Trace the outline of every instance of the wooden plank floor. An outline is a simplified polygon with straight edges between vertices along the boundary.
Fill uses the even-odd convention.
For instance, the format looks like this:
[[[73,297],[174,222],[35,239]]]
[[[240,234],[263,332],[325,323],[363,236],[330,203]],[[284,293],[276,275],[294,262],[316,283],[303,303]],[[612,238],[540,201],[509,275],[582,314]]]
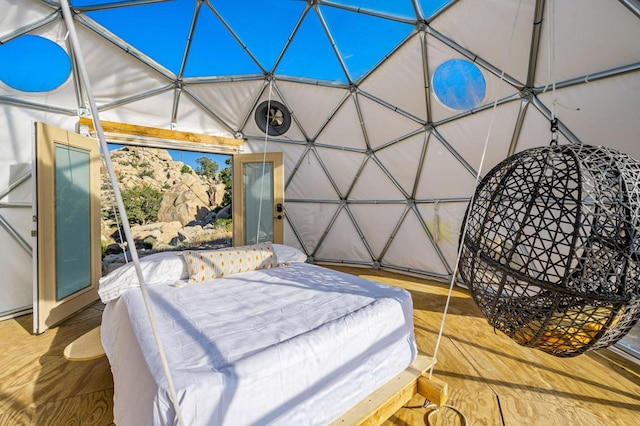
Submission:
[[[567,359],[556,358],[539,351],[521,347],[493,330],[480,315],[468,293],[461,289],[455,289],[433,376],[448,383],[451,389],[449,403],[465,416],[469,424],[496,425],[640,425],[640,369],[601,351]],[[63,350],[67,344],[100,324],[102,304],[98,302],[61,325],[40,336],[30,335],[31,315],[0,322],[0,425],[112,425],[113,383],[107,358],[81,362],[70,362],[64,359]],[[340,270],[408,289],[413,295],[416,332],[419,349],[432,356],[448,289],[441,284],[380,271],[356,268],[334,267]],[[425,425],[429,415],[430,425],[462,425],[461,417],[455,410],[445,408],[433,413],[422,408],[423,399],[417,395],[408,405],[393,416],[385,425]]]

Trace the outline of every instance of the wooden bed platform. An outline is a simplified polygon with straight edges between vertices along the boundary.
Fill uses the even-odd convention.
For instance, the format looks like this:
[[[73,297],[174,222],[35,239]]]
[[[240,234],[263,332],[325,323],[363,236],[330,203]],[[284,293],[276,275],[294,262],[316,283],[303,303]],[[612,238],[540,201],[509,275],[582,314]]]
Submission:
[[[523,348],[501,334],[496,334],[481,316],[467,292],[457,288],[454,292],[433,378],[446,382],[450,389],[449,403],[465,414],[470,424],[503,425],[574,424],[605,425],[636,425],[640,416],[640,367],[605,351],[590,353],[574,358],[556,358],[539,351]],[[81,362],[69,362],[62,353],[68,344],[100,324],[102,304],[96,303],[61,325],[39,336],[30,335],[31,315],[0,322],[0,425],[28,424],[47,425],[67,424],[112,425],[113,384],[107,357]],[[335,267],[340,270],[408,289],[413,295],[416,336],[420,352],[432,355],[448,288],[442,284],[386,272],[355,268]],[[424,425],[430,410],[422,408],[424,397],[415,394],[405,407],[395,410],[384,425]],[[432,424],[461,424],[461,417],[454,410],[442,409],[431,416]],[[376,412],[365,409],[366,414],[376,418]],[[347,419],[337,424],[351,424],[351,419]]]

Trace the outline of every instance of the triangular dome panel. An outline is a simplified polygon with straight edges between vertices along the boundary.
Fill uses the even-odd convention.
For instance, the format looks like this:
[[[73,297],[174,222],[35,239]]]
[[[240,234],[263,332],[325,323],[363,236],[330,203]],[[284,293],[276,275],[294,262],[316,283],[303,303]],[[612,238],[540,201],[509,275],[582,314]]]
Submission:
[[[303,203],[291,202],[285,204],[287,217],[296,232],[304,242],[309,253],[313,253],[316,249],[318,243],[339,207],[337,204],[317,203]]]
[[[175,126],[175,130],[199,129],[203,129],[204,133],[229,137],[234,137],[234,129],[230,127],[228,123],[223,123],[208,112],[197,102],[189,97],[184,91],[181,94]]]
[[[255,81],[198,84],[188,84],[187,91],[205,104],[210,106],[217,115],[234,130],[238,131],[260,91],[264,85],[264,80],[259,80]]]
[[[476,183],[475,178],[451,153],[433,134],[429,139],[427,151],[421,175],[418,181],[418,185],[416,195],[416,199],[436,199],[452,197],[468,197],[472,193]]]
[[[574,87],[560,89],[556,91],[558,119],[566,126],[584,143],[596,146],[605,145],[626,152],[631,152],[640,143],[638,139],[638,126],[637,122],[639,118],[638,97],[640,93],[640,70],[634,73],[626,74],[604,81],[600,80]],[[537,96],[543,103],[550,107],[553,103],[553,95],[551,91]],[[612,137],[612,132],[615,128],[615,137]],[[610,106],[616,104],[616,109]]]
[[[25,27],[32,23],[41,20],[55,12],[51,7],[39,2],[32,2],[26,7],[21,1],[13,1],[11,2],[4,2],[2,13],[0,16],[0,39],[4,40],[4,36],[15,31],[17,29]]]
[[[88,73],[92,76],[91,83],[95,100],[99,106],[157,90],[167,86],[171,83],[164,77],[112,44],[106,43],[94,33],[78,25],[77,30],[83,56],[87,65]],[[129,123],[134,122],[131,118],[122,122]],[[170,116],[171,106],[166,114]],[[103,60],[106,56],[110,60]]]
[[[347,83],[348,79],[345,74],[317,15],[314,11],[310,10],[299,28],[276,70],[278,74],[296,77],[301,77]]]
[[[321,144],[359,149],[365,152],[367,148],[357,111],[352,97],[350,97],[339,109],[326,126],[317,137],[316,142]]]
[[[276,101],[281,103],[287,105],[285,101],[279,96],[275,88],[271,89],[268,85],[264,87],[263,92],[253,110],[249,111],[249,116],[244,128],[241,130],[246,137],[264,139],[266,133],[258,127],[256,123],[255,112],[258,106],[264,102],[272,101]],[[307,142],[306,139],[293,118],[292,117],[290,128],[285,133],[273,138]]]
[[[539,87],[574,78],[581,77],[631,64],[637,64],[640,58],[640,28],[638,15],[631,14],[623,2],[608,1],[590,2],[587,8],[581,0],[566,0],[550,4],[555,5],[554,28],[555,36],[553,42],[549,43],[548,30],[542,31],[536,71],[535,85]],[[550,57],[553,62],[553,70],[549,64]]]
[[[190,0],[176,0],[176,1],[137,5],[127,7],[127,13],[123,14],[119,8],[108,8],[87,12],[88,16],[120,38],[126,41],[138,50],[149,56],[176,75],[179,73],[196,4]]]
[[[334,260],[355,261],[371,261],[371,256],[365,246],[347,212],[342,209],[322,243],[316,252],[315,257],[320,260],[330,261]]]
[[[399,108],[426,122],[427,121],[426,96],[424,91],[416,90],[416,87],[426,87],[420,34],[414,36],[383,63],[359,85],[360,89]]]
[[[170,129],[172,125],[171,120],[171,109],[174,99],[174,94],[173,89],[165,92],[146,98],[100,112],[100,119],[110,121],[126,123],[135,123],[144,122],[146,126]],[[186,127],[187,123],[181,123]]]
[[[295,199],[339,200],[339,197],[317,158],[313,150],[308,150],[306,154],[300,163],[287,188],[287,197]]]
[[[447,277],[448,272],[434,247],[422,227],[418,218],[413,211],[409,211],[398,232],[390,245],[388,250],[382,260],[383,266],[402,266],[410,269],[414,271],[430,271]]]
[[[434,239],[434,241],[444,256],[450,263],[450,268],[453,269],[455,259],[457,258],[458,244],[465,211],[468,205],[466,202],[455,202],[453,203],[437,203],[421,204],[417,205],[419,211]]]
[[[412,194],[414,189],[418,168],[421,158],[426,136],[424,132],[407,139],[396,143],[376,152],[376,156],[402,187],[407,194]]]
[[[279,2],[278,7],[262,4],[255,7],[248,6],[246,2],[227,1],[213,3],[216,9],[222,17],[234,30],[241,40],[266,71],[271,71],[279,54],[280,54],[305,7],[305,2]],[[265,37],[265,32],[255,30],[262,27],[267,23],[277,22],[277,25],[270,25],[268,29],[268,37]],[[233,58],[224,58],[228,60]]]
[[[519,111],[520,102],[514,101],[500,106],[495,109],[489,109],[472,115],[462,120],[457,120],[438,126],[437,130],[475,171],[479,169],[485,143],[488,137],[487,149],[482,171],[483,175],[507,156]],[[499,122],[501,125],[494,124]]]
[[[364,14],[351,12],[337,8],[320,6],[320,10],[325,20],[352,81],[356,81],[377,64],[394,48],[412,32],[415,26],[408,24]]]
[[[11,58],[6,56],[0,46],[0,81],[0,96],[4,96],[18,99],[25,96],[31,103],[47,105],[58,108],[69,109],[74,112],[77,108],[76,82],[69,68],[70,74],[63,82],[63,72],[59,81],[60,85],[53,90],[26,92],[11,87],[5,83],[5,72],[10,73],[11,70],[6,66],[11,63]],[[68,61],[71,62],[70,53],[65,40],[66,29],[61,22],[57,22],[30,32],[30,35],[45,38],[47,44],[55,43],[54,48],[60,51],[60,55],[64,57],[68,55]],[[36,75],[43,70],[42,65],[42,58],[38,57],[38,52],[24,52],[27,64],[23,64],[31,69]],[[23,73],[17,73],[15,76],[28,82]],[[27,66],[29,62],[33,62],[31,67]],[[30,54],[34,54],[33,58]]]
[[[436,31],[450,38],[454,37],[456,42],[464,48],[472,52],[499,69],[503,67],[506,73],[524,84],[526,82],[534,18],[534,2],[507,2],[496,0],[485,2],[454,3],[431,24]],[[519,25],[514,25],[514,20]]]
[[[326,166],[329,173],[337,187],[343,197],[347,194],[353,182],[357,172],[366,158],[364,154],[348,151],[325,148],[316,148],[318,154]]]
[[[232,75],[258,73],[263,72],[260,68],[217,18],[205,3],[200,10],[192,39],[184,72],[184,77]]]
[[[370,158],[366,163],[363,170],[358,177],[348,198],[354,200],[406,200],[406,198],[372,158]]]
[[[434,93],[433,80],[434,73],[438,71],[438,67],[450,60],[463,60],[470,63],[468,59],[460,54],[431,35],[427,35],[428,64],[431,93],[430,93],[432,121],[436,123],[450,117],[458,115],[465,111],[453,109],[445,105]],[[492,104],[497,99],[501,99],[518,93],[518,90],[498,77],[492,74],[478,66],[473,64],[482,74],[486,85],[485,95],[475,107]],[[465,81],[456,81],[456,84],[463,83]]]
[[[521,133],[514,151],[514,153],[520,152],[530,148],[549,145],[551,139],[550,124],[549,120],[542,115],[533,105],[529,105],[526,112],[522,127]],[[558,138],[559,144],[566,144],[570,142],[558,131]]]
[[[409,134],[424,126],[386,107],[363,96],[358,96],[358,99],[371,148],[375,149],[386,143],[390,142],[396,139],[400,136]]]
[[[312,139],[317,135],[321,128],[329,119],[332,114],[348,92],[343,89],[321,86],[314,86],[306,84],[293,83],[284,81],[278,81],[278,87],[282,92],[288,103],[291,107],[305,132]],[[309,102],[309,99],[314,99],[314,102]]]
[[[363,231],[366,239],[377,259],[380,256],[405,209],[405,206],[400,204],[379,204],[374,207],[367,205],[351,204],[349,208],[358,224]]]

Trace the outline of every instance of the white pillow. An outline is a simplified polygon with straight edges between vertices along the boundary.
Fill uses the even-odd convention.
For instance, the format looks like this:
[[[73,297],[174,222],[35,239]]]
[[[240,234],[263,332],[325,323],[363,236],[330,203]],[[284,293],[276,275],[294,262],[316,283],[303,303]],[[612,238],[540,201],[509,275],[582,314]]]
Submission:
[[[273,244],[273,249],[276,255],[279,265],[285,265],[294,262],[307,262],[307,255],[298,249],[294,247],[280,244]]]
[[[188,278],[188,268],[180,252],[160,252],[140,259],[140,264],[146,284],[171,283]],[[103,303],[106,303],[117,298],[127,289],[132,288],[139,287],[138,278],[133,263],[131,262],[113,271],[100,279],[98,292]]]

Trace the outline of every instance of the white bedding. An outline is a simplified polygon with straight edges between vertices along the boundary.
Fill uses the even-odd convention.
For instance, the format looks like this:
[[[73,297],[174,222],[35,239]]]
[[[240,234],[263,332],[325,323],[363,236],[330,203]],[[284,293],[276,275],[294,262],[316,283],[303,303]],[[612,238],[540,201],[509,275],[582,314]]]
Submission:
[[[185,422],[189,425],[208,425],[281,424],[292,425],[325,424],[336,418],[409,365],[416,356],[412,314],[412,303],[409,292],[305,263],[292,263],[291,265],[239,274],[177,289],[172,282],[153,285],[148,288]],[[125,290],[105,307],[102,329],[102,341],[111,364],[115,382],[114,409],[115,422],[120,426],[177,424],[139,287]]]

